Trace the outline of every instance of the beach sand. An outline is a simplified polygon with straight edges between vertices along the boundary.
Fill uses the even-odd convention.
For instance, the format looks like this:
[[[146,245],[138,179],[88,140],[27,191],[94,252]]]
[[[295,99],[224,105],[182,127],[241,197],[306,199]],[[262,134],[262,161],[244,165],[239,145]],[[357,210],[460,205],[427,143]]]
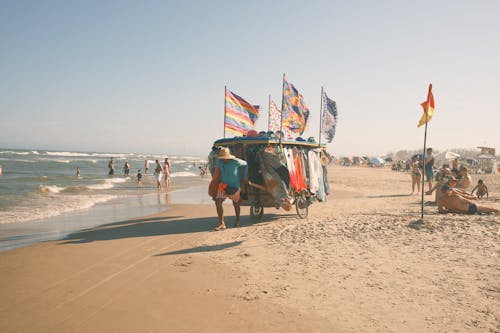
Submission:
[[[266,207],[263,220],[256,223],[249,218],[247,206],[243,208],[242,226],[219,232],[210,231],[217,223],[214,205],[175,205],[163,213],[101,226],[72,234],[64,240],[37,244],[0,253],[0,331],[6,332],[376,332],[500,332],[500,250],[499,215],[438,215],[436,206],[426,204],[424,222],[420,222],[420,196],[411,194],[411,174],[394,172],[387,169],[331,166],[329,176],[332,193],[327,203],[313,203],[307,219],[299,219],[295,213]],[[500,209],[500,175],[481,175],[490,190],[490,198],[480,202]],[[234,220],[232,205],[225,205],[226,223],[230,226]],[[425,201],[433,201],[434,196],[425,196]],[[479,177],[473,174],[474,185]]]

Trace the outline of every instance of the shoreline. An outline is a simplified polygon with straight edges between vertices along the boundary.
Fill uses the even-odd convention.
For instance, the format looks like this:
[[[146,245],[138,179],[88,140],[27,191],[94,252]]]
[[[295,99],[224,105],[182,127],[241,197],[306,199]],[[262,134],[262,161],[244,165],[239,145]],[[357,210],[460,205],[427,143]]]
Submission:
[[[6,251],[20,247],[27,246],[41,242],[59,240],[74,232],[106,224],[153,214],[158,214],[170,209],[172,204],[207,204],[212,202],[206,193],[206,187],[195,181],[177,185],[168,191],[163,190],[151,193],[139,193],[135,196],[129,196],[114,199],[105,203],[97,204],[91,208],[74,211],[53,217],[23,222],[0,224],[0,252]]]

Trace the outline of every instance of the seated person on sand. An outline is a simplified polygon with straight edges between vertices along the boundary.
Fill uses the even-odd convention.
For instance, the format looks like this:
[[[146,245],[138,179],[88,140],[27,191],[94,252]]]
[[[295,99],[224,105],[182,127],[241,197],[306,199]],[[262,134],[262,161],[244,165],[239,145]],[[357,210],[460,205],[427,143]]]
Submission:
[[[436,190],[435,199],[436,204],[438,202],[440,197],[444,195],[439,189],[441,189],[444,184],[449,185],[453,193],[458,195],[462,197],[463,198],[470,200],[474,200],[478,199],[474,196],[466,192],[465,190],[457,188],[457,182],[458,180],[452,176],[444,176],[432,189],[432,190]]]
[[[441,168],[436,172],[435,178],[437,182],[429,191],[425,192],[426,195],[431,195],[434,191],[434,190],[438,189],[444,184],[448,181],[449,178],[454,178],[451,170],[450,169],[448,164],[443,164]]]
[[[469,187],[472,181],[472,179],[470,175],[469,176],[467,167],[463,166],[462,167],[460,170],[460,179],[458,180],[457,187],[465,190],[465,189]]]
[[[479,178],[477,185],[472,189],[471,194],[472,195],[473,195],[475,190],[477,190],[476,194],[477,196],[477,198],[481,199],[485,194],[487,198],[488,197],[489,197],[488,189],[486,185],[481,178],[480,180]]]
[[[466,199],[452,191],[451,187],[447,183],[441,187],[441,191],[443,195],[439,197],[438,204],[438,213],[457,213],[464,214],[487,213],[500,213],[500,211],[496,209],[488,207],[483,206],[479,206],[474,203],[470,200]]]

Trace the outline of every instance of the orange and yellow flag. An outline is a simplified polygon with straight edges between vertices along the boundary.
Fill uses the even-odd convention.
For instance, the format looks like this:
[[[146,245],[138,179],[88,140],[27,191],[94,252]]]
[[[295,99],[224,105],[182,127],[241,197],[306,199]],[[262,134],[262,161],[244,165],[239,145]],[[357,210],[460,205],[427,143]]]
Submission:
[[[434,113],[435,104],[434,103],[434,98],[432,92],[432,84],[429,84],[429,86],[427,100],[420,105],[424,108],[424,112],[419,122],[417,127],[420,127],[425,124],[431,120]]]

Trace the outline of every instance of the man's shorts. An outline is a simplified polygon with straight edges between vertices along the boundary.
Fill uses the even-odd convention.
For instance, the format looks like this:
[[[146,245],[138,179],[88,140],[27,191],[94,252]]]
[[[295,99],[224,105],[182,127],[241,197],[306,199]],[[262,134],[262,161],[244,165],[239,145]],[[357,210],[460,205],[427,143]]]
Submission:
[[[225,200],[227,198],[231,199],[232,201],[237,203],[238,202],[240,201],[240,197],[241,189],[239,189],[234,193],[230,195],[226,194],[225,191],[220,188],[218,188],[217,192],[216,199],[221,199]]]
[[[431,169],[426,169],[425,172],[426,177],[426,181],[431,181],[433,177],[433,170]]]
[[[477,207],[474,203],[470,203],[469,206],[468,210],[468,214],[471,214],[472,215],[477,213]]]

